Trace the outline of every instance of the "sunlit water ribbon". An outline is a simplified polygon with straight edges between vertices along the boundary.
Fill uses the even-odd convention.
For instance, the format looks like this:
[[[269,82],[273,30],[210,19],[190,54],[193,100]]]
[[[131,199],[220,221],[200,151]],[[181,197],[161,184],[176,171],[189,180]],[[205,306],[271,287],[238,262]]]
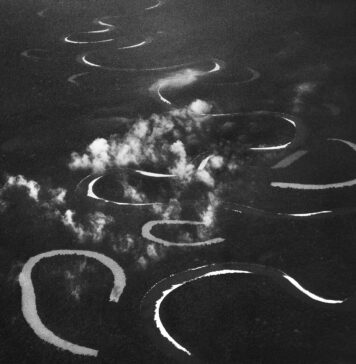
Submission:
[[[150,44],[153,40],[153,38],[149,36],[144,39],[144,40],[137,43],[135,43],[125,46],[118,47],[117,50],[125,50],[137,48]]]
[[[73,39],[71,39],[71,36],[67,36],[63,38],[63,41],[67,43],[76,44],[80,45],[81,44],[91,44],[102,43],[106,43],[114,41],[116,39],[112,38],[99,40],[81,41]],[[87,35],[89,33],[88,31]]]
[[[306,190],[321,190],[336,189],[355,186],[356,184],[356,178],[342,182],[323,184],[307,184],[301,183],[279,182],[271,182],[271,186],[273,187],[285,189]],[[326,140],[340,142],[346,145],[351,148],[356,153],[356,144],[352,142],[346,140],[333,138],[330,138]]]
[[[315,211],[299,212],[278,212],[270,211],[256,208],[240,204],[230,204],[229,208],[225,207],[228,210],[241,214],[246,214],[260,217],[275,218],[298,219],[322,218],[330,216],[330,217],[341,214],[345,214],[353,211],[356,212],[356,208],[354,208],[350,211],[349,209],[332,209]]]
[[[156,173],[142,170],[135,170],[136,173],[146,176],[154,178],[175,178],[176,176],[177,175],[171,174]]]
[[[116,18],[123,19],[121,18],[126,18],[129,16],[105,16],[100,18],[94,19],[93,24],[97,26],[103,27],[103,29],[87,31],[76,33],[78,35],[86,35],[90,36],[100,34],[104,34],[108,37],[110,33],[112,33],[117,29],[116,25],[112,23],[112,20]],[[115,41],[115,37],[97,40],[93,39],[86,40],[84,41],[75,39],[75,34],[71,34],[63,37],[62,40],[66,43],[81,45],[95,44],[102,43],[106,43]],[[152,41],[152,37],[147,37],[145,40],[138,43],[118,48],[120,50],[134,48],[147,44],[148,44]]]
[[[308,153],[308,151],[304,150],[299,150],[284,158],[276,164],[270,168],[275,169],[279,169],[286,168],[290,166],[295,162]]]
[[[208,71],[201,71],[196,75],[195,79],[190,82],[175,86],[173,81],[171,85],[168,81],[165,85],[157,87],[156,91],[159,100],[164,103],[173,106],[178,107],[168,96],[164,95],[164,89],[175,90],[180,89],[192,84],[197,81],[214,85],[215,86],[223,86],[229,84],[238,85],[252,82],[259,78],[260,76],[259,72],[251,68],[246,68],[251,72],[251,76],[249,79],[242,81],[236,81],[218,82],[213,80],[209,81],[210,78],[208,76],[214,73],[218,73],[224,70],[226,66],[224,61],[214,58],[213,60],[214,64],[213,68]],[[167,81],[173,76],[167,75]],[[207,76],[205,81],[203,80],[203,76]]]
[[[199,165],[197,169],[198,171],[203,170],[205,169],[208,164],[210,160],[210,159],[214,157],[213,153],[212,155],[209,155],[202,160]]]
[[[164,4],[165,6],[166,0],[158,0],[157,3],[151,6],[145,8],[145,9],[143,10],[148,11],[152,10],[162,7]]]
[[[105,176],[99,176],[91,181],[88,185],[87,196],[94,199],[106,202],[106,203],[110,203],[121,206],[150,206],[159,204],[160,203],[155,203],[135,202],[131,203],[127,202],[121,202],[102,198],[96,195],[93,190],[94,186],[98,181],[104,177]]]
[[[164,203],[158,202],[123,202],[106,199],[99,196],[94,192],[94,187],[96,183],[102,179],[106,175],[101,175],[99,176],[90,174],[82,179],[77,185],[75,190],[77,191],[85,181],[92,179],[88,184],[85,194],[87,197],[95,199],[101,201],[121,206],[150,206],[161,205]],[[176,175],[172,174],[159,173],[141,170],[128,169],[123,171],[128,173],[132,173],[147,177],[154,179],[172,179],[176,178]]]
[[[295,130],[295,134],[293,139],[289,142],[277,145],[271,146],[251,147],[248,149],[256,152],[260,151],[263,152],[284,150],[289,149],[294,149],[298,147],[304,143],[307,136],[307,130],[303,122],[298,118],[294,116],[278,112],[268,111],[261,110],[261,111],[242,112],[230,113],[194,113],[195,115],[200,116],[216,118],[218,122],[220,118],[230,117],[253,116],[273,116],[277,118],[281,118],[291,125],[292,125]]]
[[[140,42],[132,44],[125,46],[118,47],[117,50],[127,50],[135,48],[138,48],[147,44],[151,43],[153,39],[152,37],[147,37],[146,39]],[[80,79],[90,74],[90,72],[81,72],[72,75],[67,78],[67,82],[77,86],[80,86],[79,78]],[[85,57],[85,56],[82,55],[77,57],[80,63],[84,63],[84,64],[92,66],[92,67],[106,69],[104,66],[104,68],[98,65],[87,61]],[[87,43],[94,43],[96,42],[87,42]],[[123,69],[123,71],[128,71],[125,69]],[[98,41],[97,43],[101,42],[102,41]],[[80,42],[82,43],[82,44],[86,42]]]
[[[285,121],[292,126],[295,130],[295,134],[293,139],[289,142],[272,146],[250,147],[249,150],[260,152],[276,151],[296,148],[303,144],[306,138],[307,134],[307,130],[303,122],[298,118],[294,116],[283,113],[270,111],[259,110],[259,111],[244,112],[230,113],[215,113],[210,114],[211,117],[219,119],[223,117],[246,116],[263,116],[263,115],[275,117],[280,118]],[[209,114],[197,114],[204,116],[209,116]]]
[[[341,311],[351,311],[356,309],[356,302],[355,295],[348,299],[332,299],[319,296],[301,285],[296,279],[279,270],[261,265],[245,263],[225,263],[223,264],[215,264],[198,267],[172,275],[155,284],[146,294],[141,303],[141,311],[151,338],[158,342],[161,348],[180,361],[185,363],[190,362],[199,362],[199,359],[195,357],[193,353],[170,334],[161,318],[161,307],[167,297],[186,284],[192,282],[205,278],[230,274],[244,274],[256,275],[269,278],[277,283],[289,293],[301,300],[309,304],[317,307]]]
[[[192,67],[201,62],[202,61],[192,61],[184,63],[177,64],[164,66],[152,67],[113,67],[100,64],[93,60],[89,59],[89,56],[94,52],[88,52],[78,56],[77,59],[78,62],[87,66],[101,69],[111,71],[134,72],[152,72],[171,71],[179,69],[183,69]],[[141,46],[148,43],[141,44]],[[214,67],[215,69],[215,64]]]
[[[89,348],[72,343],[59,337],[45,326],[38,315],[36,303],[36,296],[31,276],[33,268],[42,260],[54,257],[73,256],[83,256],[97,260],[108,268],[112,272],[114,279],[114,283],[109,300],[117,303],[125,287],[126,279],[123,269],[112,259],[102,254],[90,251],[80,250],[54,250],[34,256],[27,261],[22,270],[19,277],[19,281],[22,291],[22,311],[25,319],[36,335],[44,341],[53,345],[60,349],[69,351],[74,354],[88,356],[92,356],[96,357],[98,354],[98,350]]]
[[[144,238],[153,242],[163,245],[167,247],[199,247],[217,244],[224,242],[226,240],[223,238],[215,238],[203,241],[193,242],[171,242],[153,235],[151,231],[154,226],[161,225],[180,225],[203,226],[207,226],[204,222],[185,220],[153,220],[155,221],[150,221],[143,225],[141,233]]]
[[[246,69],[250,74],[251,76],[245,80],[241,80],[237,81],[231,80],[224,82],[214,81],[210,81],[208,80],[204,82],[215,86],[219,86],[234,85],[236,86],[248,84],[253,82],[259,79],[261,76],[260,72],[250,67],[246,67]]]
[[[213,67],[206,71],[200,69],[196,67],[187,67],[181,70],[176,73],[170,74],[158,80],[150,87],[150,91],[157,94],[158,99],[162,102],[169,105],[173,106],[173,102],[163,95],[164,90],[175,90],[183,88],[188,86],[200,80],[204,77],[214,73],[219,72],[225,67],[225,62],[218,59],[214,58],[206,61],[213,63]],[[201,61],[197,61],[196,64],[201,63]]]
[[[88,40],[84,41],[73,39],[72,40],[72,36],[67,36],[63,38],[64,42],[73,44],[82,45],[96,44],[103,43],[107,43],[112,42],[118,40],[115,38],[111,38],[95,40]],[[153,40],[152,36],[147,36],[144,40],[140,41],[139,42],[126,45],[117,47],[116,50],[125,50],[137,48],[150,44]],[[94,31],[90,32],[84,32],[78,34],[92,34]]]

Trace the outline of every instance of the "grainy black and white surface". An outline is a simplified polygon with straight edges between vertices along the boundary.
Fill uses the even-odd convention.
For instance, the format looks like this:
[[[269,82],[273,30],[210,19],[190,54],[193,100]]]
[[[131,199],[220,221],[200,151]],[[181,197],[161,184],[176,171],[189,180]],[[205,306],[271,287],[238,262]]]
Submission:
[[[356,87],[355,18],[356,4],[350,0],[0,0],[0,71],[1,75],[0,146],[0,363],[118,363],[351,364],[356,362],[356,225]]]

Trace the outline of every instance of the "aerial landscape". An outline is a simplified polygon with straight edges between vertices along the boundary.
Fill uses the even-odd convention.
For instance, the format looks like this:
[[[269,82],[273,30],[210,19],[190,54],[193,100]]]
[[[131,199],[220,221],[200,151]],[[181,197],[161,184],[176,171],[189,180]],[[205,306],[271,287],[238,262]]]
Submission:
[[[356,30],[356,3],[348,0],[0,0],[1,77],[0,190],[0,364],[103,363],[300,364],[354,364],[356,360]]]

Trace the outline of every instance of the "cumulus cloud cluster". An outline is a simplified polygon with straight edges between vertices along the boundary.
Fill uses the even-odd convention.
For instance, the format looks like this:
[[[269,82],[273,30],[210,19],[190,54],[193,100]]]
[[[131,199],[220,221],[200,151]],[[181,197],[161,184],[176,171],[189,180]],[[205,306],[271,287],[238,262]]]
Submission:
[[[148,119],[140,119],[133,121],[131,128],[123,135],[112,134],[109,138],[98,138],[88,145],[85,153],[72,152],[69,166],[71,170],[87,169],[95,173],[102,173],[109,168],[118,167],[135,167],[150,166],[154,168],[164,169],[183,181],[188,182],[192,180],[195,175],[195,167],[192,162],[193,157],[190,152],[202,139],[206,138],[206,131],[205,124],[209,122],[209,117],[201,115],[210,109],[211,105],[201,100],[196,100],[186,108],[173,110],[163,115],[153,115]],[[212,181],[207,179],[206,173],[200,172],[197,177],[203,181],[207,181],[208,185],[213,186]]]
[[[40,190],[40,186],[39,185],[36,181],[30,180],[25,179],[23,175],[19,175],[17,176],[9,176],[5,184],[1,190],[1,192],[3,192],[14,187],[23,187],[27,190],[29,197],[35,200],[36,201],[38,201],[38,195]]]
[[[113,251],[117,254],[124,255],[130,255],[134,260],[136,266],[141,269],[146,269],[151,263],[155,263],[161,259],[165,256],[165,250],[160,246],[156,246],[155,244],[149,243],[143,238],[133,234],[128,233],[126,234],[122,234],[116,237],[116,238],[112,243],[112,247]]]
[[[62,187],[53,188],[46,186],[42,186],[36,181],[28,179],[21,175],[15,176],[7,176],[4,184],[0,189],[0,204],[2,213],[6,213],[6,209],[10,206],[13,200],[12,194],[18,195],[19,190],[23,192],[30,202],[34,203],[37,209],[34,213],[34,218],[40,218],[44,216],[49,219],[54,219],[63,223],[75,235],[79,242],[89,241],[96,242],[102,241],[105,236],[107,225],[113,222],[113,218],[101,212],[97,212],[90,214],[84,216],[83,222],[76,221],[75,217],[76,213],[72,210],[67,208],[66,203],[66,199],[67,191]],[[31,210],[30,206],[27,208]]]
[[[30,179],[26,179],[23,175],[19,175],[15,176],[7,176],[6,181],[0,189],[0,206],[5,210],[8,204],[8,200],[7,195],[16,190],[22,190],[28,197],[30,199],[44,206],[56,208],[54,207],[65,203],[65,199],[67,192],[64,188],[49,188],[51,187],[41,188],[38,182]]]
[[[179,219],[182,211],[181,203],[175,198],[173,198],[169,200],[168,204],[163,205],[159,204],[153,205],[154,212],[164,220],[173,219]]]
[[[98,243],[103,242],[102,246],[118,254],[128,254],[142,268],[164,256],[164,249],[157,246],[140,235],[138,224],[125,224],[125,214],[131,209],[140,209],[131,205],[149,202],[152,219],[173,220],[185,220],[202,222],[196,225],[193,235],[182,228],[176,234],[177,242],[193,242],[197,240],[204,241],[216,236],[216,214],[222,199],[221,195],[229,173],[234,172],[240,168],[238,156],[233,146],[222,140],[220,149],[220,135],[216,135],[214,127],[217,123],[208,114],[213,106],[203,100],[197,100],[185,108],[172,110],[160,115],[155,114],[146,119],[140,118],[127,121],[120,134],[113,134],[106,138],[93,139],[84,152],[72,152],[69,164],[71,170],[85,170],[102,176],[94,176],[91,181],[84,179],[88,185],[85,195],[102,201],[98,204],[101,211],[93,211],[94,203],[90,205],[90,212],[79,210],[67,201],[67,191],[60,187],[52,188],[21,176],[8,176],[0,191],[0,203],[3,211],[12,201],[8,197],[8,192],[22,190],[30,201],[42,210],[36,212],[56,221],[64,230],[72,233],[80,243]],[[111,189],[114,197],[128,202],[124,212],[122,206],[112,204],[106,208]],[[116,176],[106,184],[104,179],[107,172]],[[99,179],[104,178],[94,189],[90,183]],[[115,182],[121,183],[119,191],[116,195]],[[157,190],[150,195],[153,186],[157,186]],[[125,167],[139,170],[136,173]],[[108,185],[110,190],[102,192]],[[158,197],[159,202],[151,200]],[[157,178],[158,174],[167,175]],[[115,219],[121,222],[115,225]],[[151,176],[157,171],[157,176]],[[105,212],[110,210],[110,216]]]
[[[214,130],[214,120],[208,114],[213,106],[203,100],[196,100],[186,107],[179,109],[175,108],[161,115],[153,115],[147,119],[140,118],[132,121],[130,126],[125,133],[112,135],[107,138],[98,138],[87,146],[85,153],[72,152],[69,166],[72,170],[85,169],[97,174],[105,174],[108,169],[110,174],[125,167],[148,171],[162,171],[176,178],[166,179],[173,187],[169,199],[150,206],[158,219],[169,220],[192,220],[204,222],[196,228],[199,239],[209,239],[214,233],[217,210],[222,200],[221,195],[224,190],[226,176],[234,174],[240,167],[238,159],[238,153],[224,141],[221,149]],[[118,181],[123,189],[125,198],[129,197],[132,203],[136,202],[153,203],[152,199],[140,189],[140,184],[131,187],[129,180],[124,178],[125,173],[121,172]],[[127,236],[119,240],[121,246],[141,245]],[[186,232],[179,235],[178,239],[187,242],[195,239]],[[189,201],[196,201],[194,208],[186,208]],[[176,79],[170,77],[169,82],[177,81],[181,75]],[[142,265],[148,258],[142,257]],[[114,244],[118,251],[123,249]],[[155,191],[159,195],[161,191]],[[190,215],[194,209],[195,213]]]
[[[165,135],[172,131],[174,124],[158,117],[154,117],[149,120],[138,120],[132,127],[127,134],[122,137],[118,135],[111,135],[108,139],[100,138],[94,140],[87,148],[87,152],[81,155],[76,152],[72,153],[69,167],[74,170],[79,169],[89,169],[96,173],[102,173],[107,169],[115,166],[122,167],[133,165],[137,166],[144,162],[149,161],[153,163],[161,162],[163,157],[160,152],[160,148],[167,149],[167,146],[162,139]]]
[[[174,175],[181,185],[185,185],[197,182],[203,183],[208,189],[213,190],[217,188],[217,175],[229,178],[233,178],[241,170],[243,163],[247,160],[241,158],[241,154],[246,150],[246,146],[237,135],[236,140],[231,140],[231,134],[230,129],[235,127],[236,121],[216,119],[208,115],[213,105],[201,100],[196,100],[184,108],[173,108],[169,111],[159,115],[155,114],[146,119],[140,118],[131,120],[125,132],[110,135],[106,138],[97,138],[90,143],[84,152],[72,152],[68,167],[73,170],[87,170],[96,174],[103,174],[108,170],[127,168],[138,169],[142,171],[164,173]],[[144,197],[137,195],[136,202],[147,202]],[[199,164],[205,156],[209,156],[204,165]],[[129,192],[130,186],[125,186],[125,191]],[[180,198],[179,193],[175,198]]]
[[[31,179],[27,179],[21,175],[16,176],[7,176],[6,180],[0,189],[0,200],[3,207],[2,212],[6,214],[6,209],[14,203],[13,196],[19,196],[19,190],[24,194],[20,196],[24,207],[31,215],[35,223],[46,221],[55,221],[75,236],[75,243],[88,243],[105,244],[100,246],[110,248],[114,253],[128,256],[138,268],[145,269],[151,264],[158,261],[167,253],[162,247],[158,247],[145,239],[140,235],[140,231],[127,233],[123,232],[124,224],[115,224],[115,218],[101,211],[96,211],[88,213],[80,213],[72,208],[67,208],[70,204],[66,199],[67,190],[60,188],[52,188]],[[181,214],[184,208],[178,199],[172,198],[167,204],[153,205],[152,214],[163,219],[181,219],[185,217]],[[208,229],[213,225],[214,215],[212,197],[210,201],[198,210],[195,219],[202,219],[205,226],[197,228],[199,238],[206,238]],[[177,237],[178,241],[190,242],[195,240],[189,233],[181,231]],[[74,298],[79,299],[79,292],[74,285],[72,291]],[[137,192],[132,192],[129,188],[129,193],[134,194],[139,199]]]
[[[208,114],[210,113],[212,109],[212,105],[202,100],[197,99],[190,104],[189,109],[191,112],[198,115],[201,114],[201,115]]]
[[[186,151],[184,146],[182,142],[178,140],[170,146],[170,150],[176,158],[174,158],[173,166],[168,167],[170,173],[174,174],[182,180],[190,181],[194,172],[194,165],[188,161]]]
[[[95,243],[101,242],[105,236],[107,232],[106,227],[115,220],[110,216],[108,216],[101,212],[96,212],[92,214],[87,214],[85,223],[76,222],[74,218],[75,213],[73,210],[67,209],[61,217],[61,221],[62,221],[64,225],[71,229],[72,232],[74,232],[80,242],[84,242],[88,240],[92,241]]]

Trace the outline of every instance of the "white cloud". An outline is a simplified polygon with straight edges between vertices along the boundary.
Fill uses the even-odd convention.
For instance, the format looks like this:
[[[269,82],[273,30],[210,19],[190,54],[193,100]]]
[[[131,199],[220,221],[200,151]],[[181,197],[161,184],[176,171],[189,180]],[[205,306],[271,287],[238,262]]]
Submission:
[[[39,200],[40,185],[35,181],[31,180],[27,180],[24,176],[20,175],[16,175],[18,176],[9,176],[5,184],[1,189],[1,192],[14,187],[24,187],[27,191],[29,197],[34,200],[38,202]]]
[[[131,203],[142,203],[147,201],[145,194],[141,192],[137,191],[137,189],[130,185],[126,182],[122,182],[122,183],[124,190],[124,197],[129,199]]]
[[[214,207],[211,205],[209,205],[205,211],[201,214],[202,222],[207,226],[211,226],[213,223],[215,218],[215,214]]]
[[[19,175],[15,176],[7,176],[7,179],[3,186],[0,189],[0,208],[2,212],[7,208],[9,196],[6,196],[6,192],[18,189],[23,189],[26,193],[29,199],[35,201],[39,206],[48,209],[47,213],[55,215],[57,214],[56,207],[58,205],[63,205],[65,202],[65,198],[67,193],[66,189],[60,187],[58,188],[53,188],[46,186],[41,187],[39,183],[35,181],[30,179],[26,179],[23,175]]]
[[[169,172],[177,176],[184,181],[189,182],[192,178],[195,169],[194,165],[187,160],[187,154],[184,146],[182,142],[178,140],[170,146],[170,150],[176,157],[173,163],[173,167],[169,167]]]
[[[129,234],[124,234],[126,235],[119,235],[112,244],[112,246],[113,250],[117,253],[128,253],[132,251],[134,249],[135,245],[135,239],[133,235]]]
[[[91,169],[92,167],[92,165],[90,157],[86,154],[80,155],[80,154],[76,152],[72,152],[74,153],[71,153],[71,161],[69,164],[70,169],[76,170],[79,169]]]
[[[49,191],[52,196],[52,201],[56,204],[57,204],[61,205],[65,203],[65,199],[67,192],[65,189],[61,188],[57,188],[55,189],[50,189]]]
[[[221,169],[223,167],[224,163],[224,158],[221,156],[212,156],[209,160],[210,167],[213,169]]]
[[[197,81],[199,77],[203,76],[207,72],[189,68],[167,75],[166,77],[162,78],[157,81],[151,86],[150,85],[149,91],[158,96],[161,101],[171,105],[171,101],[165,97],[162,93],[167,90],[177,89],[182,88],[191,84]]]
[[[95,242],[101,242],[106,233],[105,228],[108,224],[110,224],[115,220],[110,216],[105,215],[101,212],[95,212],[94,214],[90,214],[89,217],[89,224],[90,228],[87,231],[88,236]]]
[[[85,233],[83,225],[80,224],[75,222],[74,221],[73,216],[76,214],[71,210],[67,210],[62,218],[62,222],[63,222],[65,226],[69,227],[77,236],[79,240],[79,241],[83,241],[85,237]]]
[[[148,257],[149,257],[154,260],[158,260],[159,258],[159,254],[158,254],[156,246],[153,244],[148,244],[146,250]]]
[[[75,211],[67,209],[62,217],[62,221],[64,225],[68,227],[77,237],[80,242],[91,240],[96,243],[102,241],[106,234],[105,227],[114,221],[112,217],[106,215],[101,212],[97,212],[88,215],[86,224],[84,224],[74,221]]]
[[[152,206],[153,209],[155,213],[161,216],[163,220],[167,220],[171,219],[175,220],[179,219],[181,211],[182,211],[181,205],[179,201],[175,198],[174,198],[169,201],[168,205],[163,205],[157,204]]]
[[[80,242],[89,241],[98,242],[102,241],[108,232],[106,227],[113,222],[113,218],[101,212],[97,212],[85,215],[81,222],[76,221],[74,211],[66,208],[66,203],[65,199],[67,193],[66,189],[60,187],[56,188],[52,188],[47,186],[42,186],[36,181],[27,179],[21,175],[16,176],[8,176],[6,181],[0,190],[0,210],[3,214],[14,196],[6,193],[20,188],[25,190],[29,200],[33,200],[35,204],[28,205],[28,200],[24,200],[24,208],[29,207],[29,213],[33,214],[34,218],[43,218],[60,221],[74,233]],[[131,197],[138,199],[143,198],[136,192],[131,190]]]
[[[150,164],[168,169],[175,170],[178,177],[186,181],[190,180],[194,167],[189,161],[190,157],[186,153],[184,145],[189,145],[199,139],[199,135],[204,132],[202,126],[202,121],[208,118],[204,117],[195,114],[192,110],[208,110],[211,106],[207,103],[201,100],[197,100],[190,107],[179,109],[174,109],[165,114],[159,115],[154,114],[147,120],[140,118],[133,122],[131,128],[123,135],[112,134],[108,139],[99,138],[94,140],[86,149],[85,153],[81,154],[74,152],[71,155],[71,159],[69,166],[72,170],[81,169],[90,169],[95,173],[101,173],[106,169],[114,167],[138,167],[143,164]]]
[[[215,181],[213,177],[211,175],[206,169],[201,169],[203,170],[198,170],[195,175],[197,180],[202,182],[208,186],[208,187],[213,188],[215,185]]]
[[[208,192],[209,203],[205,210],[200,214],[202,221],[206,227],[211,227],[214,225],[215,217],[216,210],[220,203],[220,201],[218,197],[212,192]]]
[[[200,114],[207,114],[211,111],[212,107],[212,105],[205,101],[198,99],[194,101],[189,105],[188,109],[192,112],[199,115]]]
[[[293,99],[293,112],[300,112],[304,106],[305,102],[306,101],[308,96],[312,95],[315,91],[318,85],[314,82],[305,82],[298,84],[295,88],[295,95]]]
[[[77,153],[72,153],[71,157],[71,161],[69,165],[70,169],[84,169],[91,168],[95,172],[103,172],[107,166],[110,162],[110,158],[109,151],[110,147],[107,140],[103,138],[96,139],[88,146],[87,150],[88,154],[84,154],[81,156]]]
[[[93,156],[93,168],[97,171],[104,171],[108,162],[109,162],[110,156],[109,158],[108,152],[110,147],[106,139],[102,138],[100,138],[93,141],[88,148],[88,152]]]

